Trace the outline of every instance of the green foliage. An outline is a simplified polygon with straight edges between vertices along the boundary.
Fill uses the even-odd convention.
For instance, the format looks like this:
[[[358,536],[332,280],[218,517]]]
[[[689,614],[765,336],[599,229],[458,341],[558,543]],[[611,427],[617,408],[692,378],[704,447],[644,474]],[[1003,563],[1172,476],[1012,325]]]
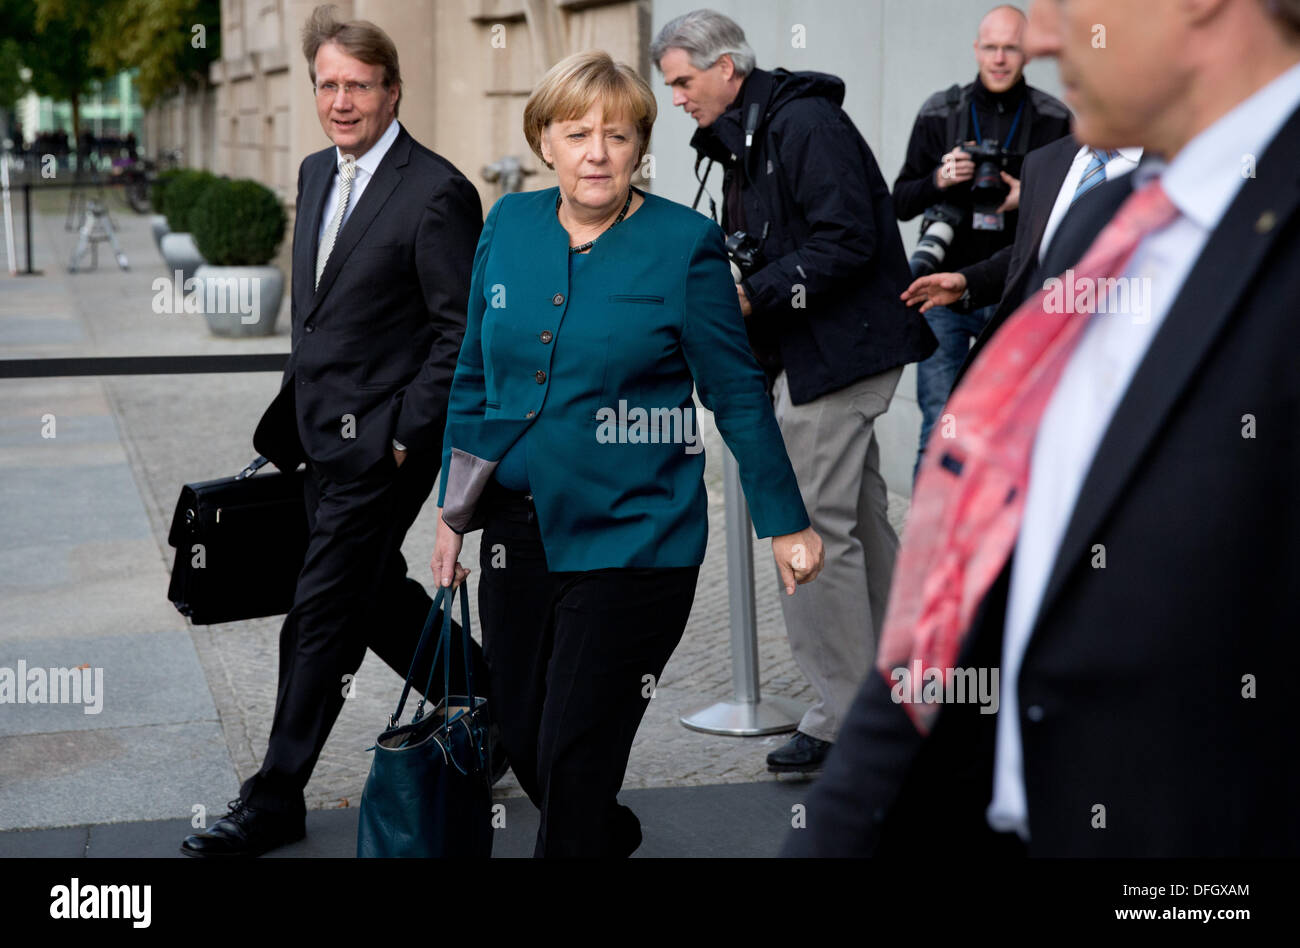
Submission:
[[[191,232],[191,213],[203,195],[218,179],[209,172],[191,169],[180,170],[168,183],[164,199],[169,230],[179,233]]]
[[[22,67],[22,45],[12,37],[0,38],[0,109],[14,109],[25,91],[25,83],[21,81],[20,71]]]
[[[91,50],[97,36],[101,36],[106,15],[119,0],[35,0],[33,18],[28,11],[26,20],[32,24],[32,30],[13,34],[20,43],[22,61],[32,72],[30,84],[37,94],[72,103],[74,128],[70,130],[74,136],[78,133],[80,99],[91,92],[94,83],[108,79],[112,73],[92,57]],[[6,4],[5,14],[21,4]]]
[[[182,173],[181,169],[167,169],[157,175],[150,188],[150,204],[155,214],[166,214],[165,205],[165,193],[169,182]]]
[[[32,0],[0,0],[0,34],[21,44],[28,44],[34,35],[35,27],[35,14]]]
[[[195,86],[206,82],[210,64],[220,56],[220,0],[0,0],[0,107],[11,106],[28,86],[42,96],[73,103],[74,125],[79,124],[79,100],[92,92],[95,84],[125,70],[136,70],[135,82],[145,109],[182,85]],[[31,69],[31,78],[25,85],[16,81],[19,64]]]
[[[126,69],[136,69],[135,83],[145,109],[182,85],[194,86],[206,83],[210,64],[220,56],[220,0],[108,0],[103,2],[105,30],[99,34],[92,53],[94,59],[114,73]]]
[[[229,180],[221,179],[207,188],[193,209],[190,218],[193,236],[201,254],[209,264],[221,266],[264,265],[274,258],[286,229],[286,215],[280,201],[270,189],[252,180]],[[172,191],[167,198],[170,207]]]

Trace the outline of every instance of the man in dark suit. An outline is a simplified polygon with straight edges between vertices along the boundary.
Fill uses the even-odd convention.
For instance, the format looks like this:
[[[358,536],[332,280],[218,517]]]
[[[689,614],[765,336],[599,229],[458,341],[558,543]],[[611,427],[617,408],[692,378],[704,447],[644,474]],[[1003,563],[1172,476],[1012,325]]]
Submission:
[[[919,306],[922,314],[935,305],[971,309],[997,304],[995,310],[955,378],[959,380],[979,347],[1035,290],[1030,278],[1036,274],[1044,253],[1061,220],[1075,202],[1094,192],[1100,185],[1135,169],[1143,151],[1138,147],[1103,151],[1080,145],[1072,134],[1026,154],[1022,170],[1020,202],[1014,242],[988,258],[956,271],[931,274],[917,278],[900,297],[910,306]]]
[[[1022,513],[999,556],[983,533],[945,564],[956,572],[989,580],[968,600],[957,590],[952,612],[929,619],[957,635],[938,650],[955,654],[955,668],[1001,670],[1000,701],[915,704],[898,686],[896,655],[924,641],[930,627],[897,628],[901,651],[889,649],[894,605],[902,616],[918,579],[935,579],[916,602],[943,596],[941,576],[907,574],[908,549],[935,545],[935,536],[914,528],[989,463],[985,454],[948,452],[923,469],[896,577],[880,663],[861,688],[825,773],[806,802],[807,829],[794,831],[784,851],[792,855],[868,855],[943,851],[1068,856],[1300,855],[1300,772],[1291,752],[1300,722],[1289,679],[1298,657],[1294,580],[1300,573],[1300,507],[1295,501],[1300,399],[1300,318],[1300,5],[1293,0],[1151,0],[1035,0],[1027,43],[1036,54],[1057,55],[1080,141],[1101,149],[1139,143],[1148,151],[1142,167],[1076,204],[1061,226],[1033,283],[1050,291],[1026,304],[993,335],[954,393],[951,403],[973,405],[957,429],[985,422],[967,393],[1003,394],[998,385],[1016,380],[1015,363],[1040,357],[1005,344],[1052,331],[1071,343],[1032,429],[1027,481],[986,499]],[[1104,272],[1111,262],[1119,279],[1136,281],[1137,300],[1087,316],[1061,317],[1051,297],[1079,273]],[[1106,26],[1107,55],[1093,46],[1097,23]]]
[[[337,23],[328,7],[317,7],[303,31],[304,50],[314,84],[318,116],[334,146],[308,157],[300,167],[293,252],[292,350],[281,390],[257,426],[255,446],[284,470],[306,461],[309,542],[294,601],[281,632],[278,694],[269,745],[261,770],[246,781],[230,813],[208,831],[185,839],[181,852],[194,856],[259,854],[304,835],[304,788],[368,645],[404,677],[431,601],[420,584],[407,576],[400,546],[438,474],[450,386],[464,330],[472,261],[483,219],[476,189],[450,163],[416,142],[396,120],[402,90],[396,48],[385,32],[365,21]]]

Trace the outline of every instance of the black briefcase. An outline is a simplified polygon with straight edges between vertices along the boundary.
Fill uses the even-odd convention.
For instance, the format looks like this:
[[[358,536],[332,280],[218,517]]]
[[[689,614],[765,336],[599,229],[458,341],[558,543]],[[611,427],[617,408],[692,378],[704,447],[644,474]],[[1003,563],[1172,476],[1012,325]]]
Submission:
[[[292,605],[297,579],[305,557],[308,531],[304,492],[305,470],[254,474],[269,462],[260,456],[237,475],[182,487],[167,540],[177,550],[167,598],[196,624],[211,624],[287,613]]]

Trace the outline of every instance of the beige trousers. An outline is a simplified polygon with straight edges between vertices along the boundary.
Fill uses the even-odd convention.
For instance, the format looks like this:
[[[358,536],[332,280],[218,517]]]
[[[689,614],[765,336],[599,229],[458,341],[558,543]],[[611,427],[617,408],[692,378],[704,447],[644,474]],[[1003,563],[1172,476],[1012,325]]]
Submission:
[[[792,405],[784,371],[774,382],[775,413],[812,525],[825,545],[825,567],[814,582],[798,586],[793,597],[779,592],[793,657],[816,691],[816,699],[801,721],[798,729],[811,737],[834,742],[851,701],[874,661],[899,541],[887,518],[888,494],[879,467],[879,447],[874,431],[875,420],[887,410],[902,372],[900,367],[866,378],[803,405]]]

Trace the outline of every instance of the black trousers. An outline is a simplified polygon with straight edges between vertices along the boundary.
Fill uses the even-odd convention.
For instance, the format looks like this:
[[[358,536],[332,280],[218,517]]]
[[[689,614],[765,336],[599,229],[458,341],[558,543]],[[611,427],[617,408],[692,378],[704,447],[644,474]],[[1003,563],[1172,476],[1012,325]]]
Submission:
[[[491,483],[481,502],[486,516],[481,543],[479,611],[490,684],[490,709],[517,780],[541,813],[535,857],[600,857],[629,855],[640,840],[639,822],[629,809],[617,803],[633,740],[661,672],[682,636],[692,606],[699,568],[605,569],[583,572],[549,572],[530,497]]]
[[[240,797],[254,806],[283,811],[301,811],[304,807],[303,791],[346,697],[345,676],[357,672],[368,647],[405,679],[432,601],[421,584],[409,576],[400,548],[408,530],[431,492],[440,458],[410,455],[399,469],[390,457],[352,482],[335,482],[309,462],[305,489],[310,533],[304,564],[297,583],[294,603],[281,628],[277,698],[267,752],[260,770],[243,784]],[[463,677],[463,656],[458,635],[453,637],[453,682]],[[427,651],[415,676],[417,692],[425,684],[432,649]],[[477,647],[475,675],[487,674]],[[439,676],[435,696],[440,697],[442,681]],[[375,721],[376,733],[384,722]]]

